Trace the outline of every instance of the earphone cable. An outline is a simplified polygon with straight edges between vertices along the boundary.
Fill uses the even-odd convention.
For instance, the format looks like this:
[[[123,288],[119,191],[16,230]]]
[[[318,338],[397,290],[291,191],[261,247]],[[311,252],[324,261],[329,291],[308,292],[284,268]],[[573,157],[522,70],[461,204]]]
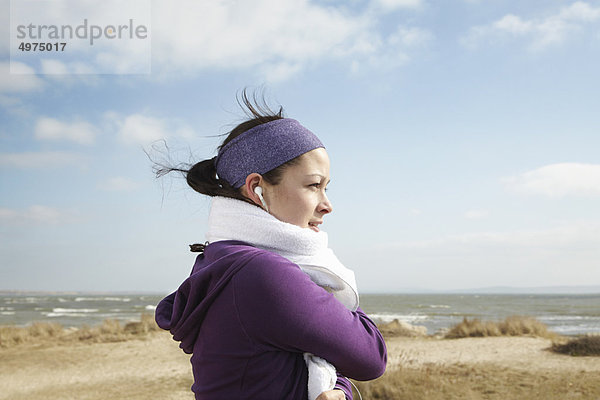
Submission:
[[[349,381],[354,388],[358,394],[359,395],[359,399],[362,400],[362,396],[359,390],[354,383],[350,380]]]

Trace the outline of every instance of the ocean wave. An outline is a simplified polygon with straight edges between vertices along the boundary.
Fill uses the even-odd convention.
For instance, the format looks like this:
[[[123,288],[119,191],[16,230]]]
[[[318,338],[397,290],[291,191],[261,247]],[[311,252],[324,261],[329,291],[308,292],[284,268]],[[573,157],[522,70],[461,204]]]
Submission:
[[[102,313],[100,314],[95,314],[94,317],[101,318],[113,318],[120,319],[124,318],[124,317],[123,313]]]
[[[541,321],[567,321],[588,320],[600,320],[600,316],[541,316],[537,318],[537,319]]]
[[[73,300],[77,302],[88,301],[111,301],[130,302],[132,298],[126,297],[78,297]]]
[[[94,313],[100,311],[97,309],[79,309],[59,308],[53,308],[53,313],[61,313],[65,314],[74,313]]]
[[[46,298],[23,297],[22,297],[18,297],[14,298],[9,298],[5,299],[5,304],[30,304],[40,302],[42,302],[46,300]]]
[[[12,307],[0,307],[0,311],[11,311],[15,309]]]
[[[439,308],[448,309],[452,307],[448,305],[447,305],[429,305],[430,308]]]
[[[405,321],[403,322],[412,323],[428,320],[430,318],[426,315],[413,315],[393,314],[381,313],[379,314],[368,314],[369,317],[377,322],[384,323],[388,323],[394,320]]]
[[[51,318],[58,317],[89,317],[89,314],[75,313],[71,312],[67,313],[53,312],[45,312],[41,314]]]
[[[2,311],[1,310],[0,315],[15,315],[15,312],[13,311]]]
[[[36,303],[40,301],[40,300],[43,301],[47,299],[45,298],[27,297],[26,297],[22,299],[27,303]]]
[[[567,335],[573,334],[592,333],[596,333],[600,332],[599,327],[594,325],[558,325],[556,326],[550,326],[549,329],[554,332]]]
[[[154,305],[146,305],[145,308],[145,310],[150,310],[154,311],[156,308],[156,306]]]

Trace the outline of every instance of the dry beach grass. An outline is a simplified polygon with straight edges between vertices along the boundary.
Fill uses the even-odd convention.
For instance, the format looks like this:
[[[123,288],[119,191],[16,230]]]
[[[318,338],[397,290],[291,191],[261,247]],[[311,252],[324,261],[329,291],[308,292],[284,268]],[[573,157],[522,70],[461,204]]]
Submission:
[[[383,377],[371,382],[357,383],[365,399],[403,399],[410,400],[433,399],[594,399],[600,399],[600,357],[573,357],[555,353],[549,350],[553,343],[551,339],[530,336],[524,337],[498,336],[494,337],[470,337],[450,340],[429,338],[413,338],[395,337],[387,340],[390,359],[387,370]]]
[[[571,355],[572,356],[600,356],[600,335],[595,335],[593,336],[585,336],[572,339],[567,341],[553,343],[552,348],[554,352]]]
[[[135,321],[129,322],[123,325],[118,321],[109,319],[105,320],[99,326],[91,327],[85,325],[77,329],[65,329],[62,325],[54,323],[36,322],[29,326],[24,327],[8,326],[0,326],[0,348],[12,347],[17,345],[28,344],[38,345],[45,344],[69,344],[75,342],[85,342],[92,343],[125,341],[134,338],[138,338],[150,332],[156,331],[160,330],[154,321],[154,316],[149,314],[142,314],[139,321]]]
[[[549,331],[546,325],[531,317],[523,316],[510,316],[502,321],[482,321],[478,319],[472,319],[464,318],[462,322],[454,326],[445,334],[445,338],[485,337],[492,336],[533,336],[554,339],[558,338],[558,335]]]
[[[424,336],[422,329],[411,330],[409,325],[397,323],[380,327],[385,334],[389,356],[388,368],[384,376],[372,382],[357,382],[364,399],[424,400],[429,399],[600,399],[600,357],[575,357],[550,351],[554,347],[570,343],[571,348],[582,345],[577,338],[563,339],[540,336],[530,332],[523,336],[484,336],[475,333],[474,324],[470,324],[472,336],[453,339],[443,339]],[[51,324],[35,324],[28,328],[0,327],[0,399],[20,400],[57,399],[194,399],[189,389],[192,380],[189,356],[184,354],[166,332],[158,331],[151,317],[145,316],[139,322],[122,325],[113,320],[96,327],[85,327],[79,330],[67,329]],[[583,343],[585,348],[595,348],[597,336]]]

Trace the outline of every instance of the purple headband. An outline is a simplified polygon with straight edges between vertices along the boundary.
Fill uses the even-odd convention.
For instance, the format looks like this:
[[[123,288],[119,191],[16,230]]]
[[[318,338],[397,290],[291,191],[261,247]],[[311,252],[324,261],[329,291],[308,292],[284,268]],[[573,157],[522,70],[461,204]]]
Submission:
[[[252,173],[263,174],[307,152],[317,148],[324,147],[321,141],[309,130],[293,119],[285,118],[261,124],[242,133],[221,148],[215,160],[215,165],[218,177],[227,181],[234,188],[240,188],[244,183],[247,176]]]

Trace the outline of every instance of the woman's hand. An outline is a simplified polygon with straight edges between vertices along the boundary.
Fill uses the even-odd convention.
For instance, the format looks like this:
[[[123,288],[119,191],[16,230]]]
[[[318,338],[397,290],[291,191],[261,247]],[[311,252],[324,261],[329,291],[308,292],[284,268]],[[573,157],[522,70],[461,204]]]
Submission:
[[[345,394],[342,390],[336,389],[332,390],[331,390],[323,392],[315,399],[317,400],[345,400]]]

